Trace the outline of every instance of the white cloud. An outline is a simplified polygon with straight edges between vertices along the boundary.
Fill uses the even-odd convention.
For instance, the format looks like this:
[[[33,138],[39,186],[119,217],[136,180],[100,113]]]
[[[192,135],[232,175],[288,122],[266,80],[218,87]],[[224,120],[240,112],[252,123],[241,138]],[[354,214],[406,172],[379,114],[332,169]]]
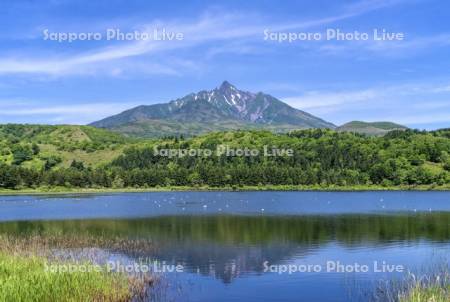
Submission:
[[[356,119],[370,121],[389,120],[400,123],[409,124],[421,124],[450,122],[450,92],[448,83],[442,82],[438,84],[430,83],[411,83],[370,87],[358,90],[322,91],[310,91],[299,95],[282,98],[282,100],[294,107],[311,113],[339,124]],[[339,120],[335,119],[339,116]]]
[[[326,54],[351,56],[357,58],[357,59],[375,55],[383,57],[391,57],[395,58],[400,57],[409,57],[425,51],[431,49],[450,46],[450,33],[445,33],[427,36],[415,36],[404,32],[405,36],[404,40],[386,41],[376,41],[372,39],[356,41],[341,41],[333,43],[329,41],[318,46],[317,50]]]
[[[199,20],[188,22],[156,22],[135,27],[142,30],[152,32],[154,28],[165,28],[169,31],[184,33],[185,39],[181,41],[147,41],[125,42],[109,47],[97,49],[71,56],[58,56],[52,55],[52,59],[45,59],[9,57],[0,59],[0,74],[12,74],[16,73],[29,74],[46,74],[56,76],[72,74],[88,74],[98,72],[115,75],[124,71],[125,59],[147,55],[153,55],[146,64],[152,64],[151,72],[165,74],[177,74],[185,66],[167,62],[161,63],[166,55],[173,51],[197,46],[212,41],[237,41],[251,37],[262,36],[264,28],[269,28],[273,31],[303,29],[327,24],[353,17],[378,9],[396,4],[405,0],[390,1],[373,0],[369,1],[365,0],[343,8],[342,13],[329,17],[290,23],[262,24],[262,18],[249,18],[249,14],[235,14],[219,12],[204,14]],[[241,52],[248,47],[247,51],[254,51],[249,46],[236,47],[230,45],[227,51]],[[222,51],[212,49],[208,54],[213,55]]]
[[[398,115],[394,115],[386,116],[387,120],[394,120],[399,123],[408,125],[409,124],[429,124],[444,123],[448,123],[448,126],[450,126],[450,113],[448,112],[445,112],[441,113],[435,113],[431,115],[423,114],[418,114],[416,113],[399,116]]]
[[[282,100],[294,107],[305,109],[314,108],[336,106],[350,103],[367,101],[375,98],[379,95],[376,90],[369,89],[365,90],[355,91],[329,92],[325,92],[311,91],[299,96],[287,97]]]
[[[26,122],[31,117],[38,122],[42,117],[42,121],[50,121],[54,123],[85,124],[119,113],[127,109],[137,106],[139,104],[133,103],[92,103],[72,105],[39,105],[38,103],[24,100],[0,100],[0,116],[3,122],[13,121],[22,122]]]
[[[450,85],[446,84],[424,84],[408,83],[406,84],[402,84],[371,87],[369,88],[358,90],[334,91],[308,91],[305,93],[297,96],[293,96],[282,98],[285,102],[295,107],[308,109],[309,108],[331,107],[335,107],[340,105],[365,102],[389,98],[390,99],[397,97],[414,96],[437,94],[447,94],[450,90]],[[442,104],[447,104],[446,101],[439,102],[437,101],[433,103],[435,107],[437,103]],[[424,105],[429,104],[429,102],[423,102]]]

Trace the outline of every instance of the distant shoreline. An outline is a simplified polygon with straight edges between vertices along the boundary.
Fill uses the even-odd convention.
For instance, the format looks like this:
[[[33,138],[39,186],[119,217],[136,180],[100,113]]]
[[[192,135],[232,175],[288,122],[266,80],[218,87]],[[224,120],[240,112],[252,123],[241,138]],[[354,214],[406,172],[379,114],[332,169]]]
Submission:
[[[450,191],[450,184],[439,186],[428,185],[414,186],[389,186],[387,187],[379,186],[293,186],[273,185],[275,186],[253,186],[231,187],[210,187],[206,186],[196,187],[179,186],[144,188],[119,188],[115,189],[109,188],[67,188],[61,187],[13,190],[7,189],[0,189],[0,196],[23,195],[38,195],[61,194],[91,194],[114,193],[130,193],[165,192],[185,192],[189,191],[198,192],[215,192],[219,191],[230,192],[242,192],[261,191],[272,192],[276,191],[295,192],[293,191],[302,192],[308,191],[325,192],[353,192],[376,191]]]

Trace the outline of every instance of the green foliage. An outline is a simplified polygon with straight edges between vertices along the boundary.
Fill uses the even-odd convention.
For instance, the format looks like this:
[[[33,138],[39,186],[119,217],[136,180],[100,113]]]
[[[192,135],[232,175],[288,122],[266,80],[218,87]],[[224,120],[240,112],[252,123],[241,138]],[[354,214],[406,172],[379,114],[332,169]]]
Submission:
[[[6,142],[10,145],[15,145],[19,143],[30,147],[33,155],[37,155],[41,151],[39,145],[54,145],[60,150],[67,150],[71,151],[78,150],[93,152],[97,150],[102,150],[110,148],[115,148],[119,145],[131,142],[132,140],[128,139],[117,133],[87,126],[74,126],[64,125],[60,126],[40,125],[30,125],[8,124],[6,125],[0,125],[0,142]]]
[[[158,147],[171,149],[188,148],[194,149],[205,148],[214,151],[220,145],[228,145],[232,148],[257,148],[263,155],[263,146],[275,146],[286,149],[294,149],[294,157],[269,157],[265,156],[249,157],[231,157],[221,156],[199,157],[177,157],[170,159],[153,153],[151,146],[128,148],[123,155],[113,161],[112,166],[121,167],[121,174],[127,186],[165,186],[168,178],[172,185],[207,185],[212,186],[255,185],[369,185],[373,184],[389,186],[395,185],[442,184],[449,182],[449,174],[444,171],[440,162],[442,153],[450,149],[450,141],[425,133],[412,133],[407,136],[378,138],[348,133],[339,133],[329,130],[303,130],[284,135],[279,135],[264,131],[246,131],[215,133],[181,142],[175,140],[158,142]],[[426,162],[437,162],[431,171],[428,166],[424,166]]]
[[[0,301],[113,301],[126,301],[131,297],[128,288],[128,282],[126,277],[118,274],[109,274],[105,272],[94,270],[93,265],[86,264],[86,268],[87,272],[61,272],[55,273],[46,271],[45,268],[47,262],[44,258],[32,257],[23,257],[0,254]]]
[[[74,160],[73,160],[70,166],[70,168],[72,168],[76,170],[83,171],[85,168],[83,162],[78,161]]]
[[[287,134],[277,134],[267,131],[246,131],[218,132],[188,139],[180,137],[168,137],[151,141],[130,141],[120,156],[112,159],[105,165],[91,166],[81,159],[75,157],[65,166],[60,165],[61,159],[57,154],[45,155],[41,147],[36,157],[32,143],[36,138],[31,137],[19,127],[9,131],[28,138],[15,144],[11,149],[13,157],[12,164],[3,164],[0,174],[0,188],[23,188],[45,186],[74,187],[83,188],[112,187],[116,188],[131,187],[199,186],[224,187],[286,185],[289,186],[390,186],[445,185],[450,184],[450,138],[443,132],[430,132],[411,130],[393,131],[382,137],[370,137],[360,134],[320,129],[294,131]],[[101,146],[112,149],[121,143],[113,132],[101,137],[106,130],[77,126],[82,132],[73,132],[72,128],[57,128],[50,131],[45,127],[47,135],[56,132],[60,135],[69,135],[81,137],[89,137],[89,146]],[[166,157],[154,152],[155,147],[159,149],[211,149],[212,156],[200,155],[196,156]],[[226,154],[217,154],[217,148],[226,146],[231,149],[255,149],[259,151],[259,156],[226,156]],[[293,156],[264,156],[264,147],[293,150]],[[41,168],[24,164],[35,157],[44,162]]]
[[[47,171],[51,170],[52,168],[56,166],[62,162],[62,159],[59,157],[54,155],[50,155],[52,156],[42,158],[45,162],[44,166],[44,170]]]
[[[444,165],[443,167],[445,170],[450,172],[450,161],[447,161]]]
[[[15,165],[19,165],[24,162],[32,159],[33,153],[32,149],[28,146],[25,146],[18,144],[12,146],[11,150],[13,155],[13,164]]]
[[[86,126],[71,126],[27,125],[9,124],[7,125],[0,125],[0,161],[18,166],[29,167],[36,169],[43,168],[47,170],[55,168],[58,166],[68,166],[73,160],[84,161],[91,158],[91,164],[99,164],[99,159],[107,161],[118,154],[125,144],[130,144],[137,141],[128,139],[119,134],[105,130]]]
[[[34,142],[31,146],[32,154],[34,155],[38,155],[40,151],[40,150],[39,146],[35,143]]]
[[[442,302],[448,302],[450,299],[450,285],[444,286],[440,285],[438,281],[436,285],[431,285],[423,286],[419,284],[413,288],[405,295],[400,297],[399,302],[421,302],[425,301]]]
[[[170,216],[161,216],[150,219],[121,219],[34,221],[27,222],[26,227],[20,221],[8,222],[0,224],[0,235],[6,237],[10,234],[26,238],[35,235],[37,229],[41,237],[51,238],[60,237],[64,238],[97,237],[107,238],[109,243],[112,239],[129,238],[160,238],[176,240],[182,232],[185,239],[191,241],[206,241],[222,244],[240,244],[263,245],[276,241],[289,242],[305,246],[309,245],[313,246],[333,240],[343,246],[369,242],[373,244],[401,239],[406,241],[413,242],[424,240],[443,242],[450,240],[450,234],[448,226],[450,218],[450,213],[444,212],[418,213],[412,215],[398,213],[390,215],[364,214],[358,214],[338,215],[325,217],[318,215],[290,216],[280,216],[264,215],[258,216],[234,215],[219,215],[218,217],[206,215],[194,216],[187,215],[174,218]]]
[[[0,188],[4,188],[13,189],[16,187],[19,173],[18,169],[7,165],[5,164],[1,164],[0,162]]]
[[[344,131],[348,132],[359,133],[374,136],[382,136],[392,131],[402,131],[408,128],[404,126],[390,122],[370,122],[356,121],[352,121],[340,126],[335,130],[340,131]]]

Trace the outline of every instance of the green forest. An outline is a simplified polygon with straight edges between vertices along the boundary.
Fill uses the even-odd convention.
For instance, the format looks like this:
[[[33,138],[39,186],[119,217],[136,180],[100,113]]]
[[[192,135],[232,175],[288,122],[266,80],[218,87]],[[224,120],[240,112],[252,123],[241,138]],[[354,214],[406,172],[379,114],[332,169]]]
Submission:
[[[389,188],[399,186],[413,187],[426,185],[431,188],[450,187],[450,128],[434,131],[394,130],[381,137],[368,136],[361,134],[323,129],[300,130],[282,134],[265,131],[242,131],[216,132],[192,138],[170,137],[155,139],[131,139],[110,131],[86,126],[60,126],[4,125],[0,127],[0,189],[14,190],[48,188],[90,188],[99,189],[187,187],[197,188],[210,187],[238,189],[247,186],[261,187],[268,186],[342,187],[363,186],[372,187],[377,186]],[[154,148],[177,149],[203,149],[216,150],[221,146],[239,149],[247,148],[261,150],[259,156],[187,156],[171,158],[154,153]],[[263,150],[265,146],[293,150],[292,156],[264,156]]]

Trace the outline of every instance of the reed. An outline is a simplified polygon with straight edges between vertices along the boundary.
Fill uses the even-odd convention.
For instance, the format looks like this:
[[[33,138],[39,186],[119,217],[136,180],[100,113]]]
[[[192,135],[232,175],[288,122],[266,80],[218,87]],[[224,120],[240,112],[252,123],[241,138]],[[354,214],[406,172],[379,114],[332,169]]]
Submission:
[[[151,275],[135,276],[117,272],[110,272],[100,265],[96,263],[94,258],[88,252],[83,258],[73,257],[66,250],[76,247],[97,247],[106,245],[106,240],[87,236],[49,236],[33,235],[16,237],[0,235],[0,301],[109,301],[113,302],[126,301],[141,301],[145,300],[155,280]],[[117,238],[112,240],[115,249],[120,249],[127,245],[138,246],[145,249],[149,248],[148,243],[133,241],[128,242],[124,239]],[[84,270],[60,271],[53,271],[48,268],[56,265],[82,267]],[[58,250],[65,250],[62,254],[54,253]]]

